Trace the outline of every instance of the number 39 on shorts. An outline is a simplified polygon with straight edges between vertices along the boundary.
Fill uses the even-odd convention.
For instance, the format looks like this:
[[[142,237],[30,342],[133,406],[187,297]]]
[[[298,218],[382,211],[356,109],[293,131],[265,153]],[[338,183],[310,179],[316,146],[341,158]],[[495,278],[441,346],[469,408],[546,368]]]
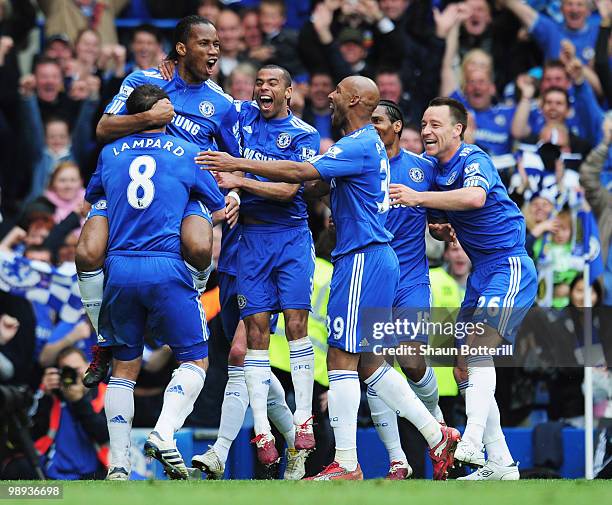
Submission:
[[[332,337],[337,340],[341,339],[343,335],[345,325],[344,320],[341,316],[337,316],[333,321],[333,326],[331,323],[331,319],[328,315],[326,320],[328,335]]]

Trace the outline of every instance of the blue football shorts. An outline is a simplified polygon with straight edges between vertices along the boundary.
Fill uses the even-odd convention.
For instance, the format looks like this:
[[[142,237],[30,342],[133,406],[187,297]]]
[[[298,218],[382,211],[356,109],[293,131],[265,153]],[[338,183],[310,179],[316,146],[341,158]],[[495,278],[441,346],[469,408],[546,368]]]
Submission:
[[[145,329],[149,329],[153,337],[172,348],[177,361],[187,361],[205,358],[208,354],[208,332],[205,313],[191,277],[180,255],[154,256],[144,255],[122,255],[112,254],[107,258],[105,268],[106,273],[103,300],[100,313],[98,343],[103,347],[112,346],[114,357],[120,360],[129,361],[142,355]]]
[[[513,343],[522,321],[535,301],[537,290],[537,274],[533,260],[528,255],[518,255],[492,261],[476,267],[471,273],[468,278],[465,297],[457,321],[463,323],[484,324],[496,330],[501,337],[509,343]],[[461,345],[467,342],[457,338],[456,345]]]
[[[327,321],[329,346],[338,348],[350,353],[358,353],[364,351],[370,351],[377,345],[382,344],[382,336],[377,338],[377,328],[392,321],[392,309],[399,280],[399,264],[396,254],[388,244],[376,244],[343,256],[335,261],[331,282]]]

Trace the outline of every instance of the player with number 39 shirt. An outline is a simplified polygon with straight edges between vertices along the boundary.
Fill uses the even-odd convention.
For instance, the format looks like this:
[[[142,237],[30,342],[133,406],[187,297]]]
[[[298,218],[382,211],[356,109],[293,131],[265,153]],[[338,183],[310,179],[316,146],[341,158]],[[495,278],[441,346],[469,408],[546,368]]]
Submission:
[[[389,318],[400,273],[398,259],[389,244],[392,236],[384,227],[389,207],[389,163],[385,148],[371,122],[371,117],[380,97],[374,81],[360,76],[353,76],[343,79],[330,95],[333,125],[342,129],[347,134],[324,154],[304,162],[240,160],[221,152],[200,153],[196,161],[210,170],[225,171],[241,170],[273,180],[295,182],[321,179],[330,185],[332,214],[337,232],[337,245],[332,254],[334,265],[328,308],[328,365],[330,385],[328,404],[330,423],[334,431],[336,450],[335,461],[312,479],[317,480],[363,480],[356,452],[356,424],[360,398],[359,373],[368,385],[395,411],[412,422],[423,435],[430,446],[436,478],[446,478],[447,470],[453,461],[453,454],[459,435],[457,431],[439,424],[412,391],[402,376],[377,355],[363,354],[372,335],[367,326],[368,315],[376,311],[382,317]]]

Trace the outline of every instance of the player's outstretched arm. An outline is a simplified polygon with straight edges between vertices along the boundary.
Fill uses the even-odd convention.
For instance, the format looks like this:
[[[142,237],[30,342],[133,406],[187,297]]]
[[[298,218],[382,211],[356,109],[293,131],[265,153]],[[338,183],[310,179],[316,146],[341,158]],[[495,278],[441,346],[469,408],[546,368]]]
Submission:
[[[389,194],[392,204],[399,204],[417,208],[417,206],[448,211],[457,211],[477,209],[483,207],[486,201],[486,192],[483,188],[477,187],[466,187],[450,191],[438,192],[433,191],[419,192],[401,184],[391,184]]]
[[[287,202],[293,200],[301,185],[281,182],[267,182],[236,175],[232,173],[219,172],[214,175],[220,188],[231,190],[239,190],[246,191],[260,197],[281,202]]]
[[[274,181],[297,183],[305,181],[320,179],[320,175],[313,165],[307,162],[298,162],[285,160],[271,161],[259,161],[233,157],[226,153],[220,152],[208,151],[199,153],[195,158],[196,164],[201,165],[203,169],[212,171],[225,172],[243,171],[262,176]]]
[[[98,123],[96,130],[96,136],[97,140],[103,143],[108,143],[119,138],[138,132],[163,126],[171,122],[174,116],[174,108],[169,100],[163,99],[154,104],[150,110],[141,113],[126,115],[104,114]]]

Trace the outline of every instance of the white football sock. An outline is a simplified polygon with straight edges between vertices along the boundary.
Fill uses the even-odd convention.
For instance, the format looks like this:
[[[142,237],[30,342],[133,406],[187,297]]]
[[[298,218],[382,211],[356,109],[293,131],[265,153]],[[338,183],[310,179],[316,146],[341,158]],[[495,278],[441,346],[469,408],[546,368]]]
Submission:
[[[309,337],[306,336],[297,340],[289,341],[291,374],[295,395],[296,409],[294,415],[294,424],[299,425],[305,423],[308,419],[312,417],[312,399],[314,383],[314,351]]]
[[[135,381],[115,377],[111,377],[105,394],[105,401],[104,405],[109,435],[110,455],[110,467],[123,467],[129,471],[130,469],[130,451],[131,441],[130,436],[134,412],[134,392]]]
[[[368,386],[367,391],[367,398],[371,414],[371,417],[376,430],[388,453],[390,462],[397,461],[407,462],[407,458],[401,446],[400,438],[398,428],[397,415],[387,405],[384,401],[380,399],[372,389]]]
[[[437,379],[432,367],[428,366],[423,377],[417,382],[412,381],[408,378],[408,383],[413,391],[426,407],[435,419],[439,422],[444,422],[444,418],[441,410],[438,404],[439,398]]]
[[[162,410],[154,429],[166,441],[172,440],[176,431],[182,427],[186,419],[193,409],[194,404],[200,393],[204,385],[206,375],[203,369],[191,363],[183,363],[174,372],[172,378],[165,391]]]
[[[267,415],[267,402],[271,377],[271,373],[268,350],[259,350],[247,349],[244,364],[244,370],[247,387],[249,395],[249,402],[253,413],[255,434],[270,433],[270,426]]]
[[[494,396],[496,384],[496,374],[492,357],[479,357],[477,359],[469,358],[467,363],[468,367],[468,371],[469,385],[465,391],[466,409],[467,424],[462,438],[469,441],[478,449],[482,448],[483,437],[488,415]]]
[[[384,362],[365,382],[396,414],[409,420],[423,435],[430,448],[434,446],[442,440],[442,432],[439,424],[412,390],[404,378],[393,368]]]
[[[225,464],[227,460],[229,451],[233,442],[236,438],[242,426],[249,402],[244,371],[243,367],[228,365],[228,380],[225,389],[225,393],[222,405],[221,415],[218,435],[213,447],[220,460]]]
[[[342,467],[353,472],[357,467],[356,433],[358,412],[361,394],[358,375],[357,371],[343,370],[328,371],[329,381],[328,404],[328,412],[331,426],[334,432],[336,450],[335,459]]]
[[[98,327],[101,304],[103,299],[104,279],[104,273],[103,268],[88,272],[77,272],[79,290],[84,308],[93,326],[96,333],[98,333]]]
[[[514,461],[506,442],[505,437],[501,428],[500,413],[495,397],[493,397],[486,423],[483,437],[483,441],[487,454],[487,459],[492,461],[497,464],[503,466],[513,465]]]
[[[293,421],[293,415],[286,402],[285,392],[279,380],[272,372],[267,402],[267,413],[269,418],[283,436],[287,443],[288,448],[295,448],[295,427]]]
[[[201,294],[205,291],[209,276],[212,271],[213,267],[211,265],[204,270],[198,270],[186,261],[184,262],[187,268],[192,277],[195,287],[199,294]]]

